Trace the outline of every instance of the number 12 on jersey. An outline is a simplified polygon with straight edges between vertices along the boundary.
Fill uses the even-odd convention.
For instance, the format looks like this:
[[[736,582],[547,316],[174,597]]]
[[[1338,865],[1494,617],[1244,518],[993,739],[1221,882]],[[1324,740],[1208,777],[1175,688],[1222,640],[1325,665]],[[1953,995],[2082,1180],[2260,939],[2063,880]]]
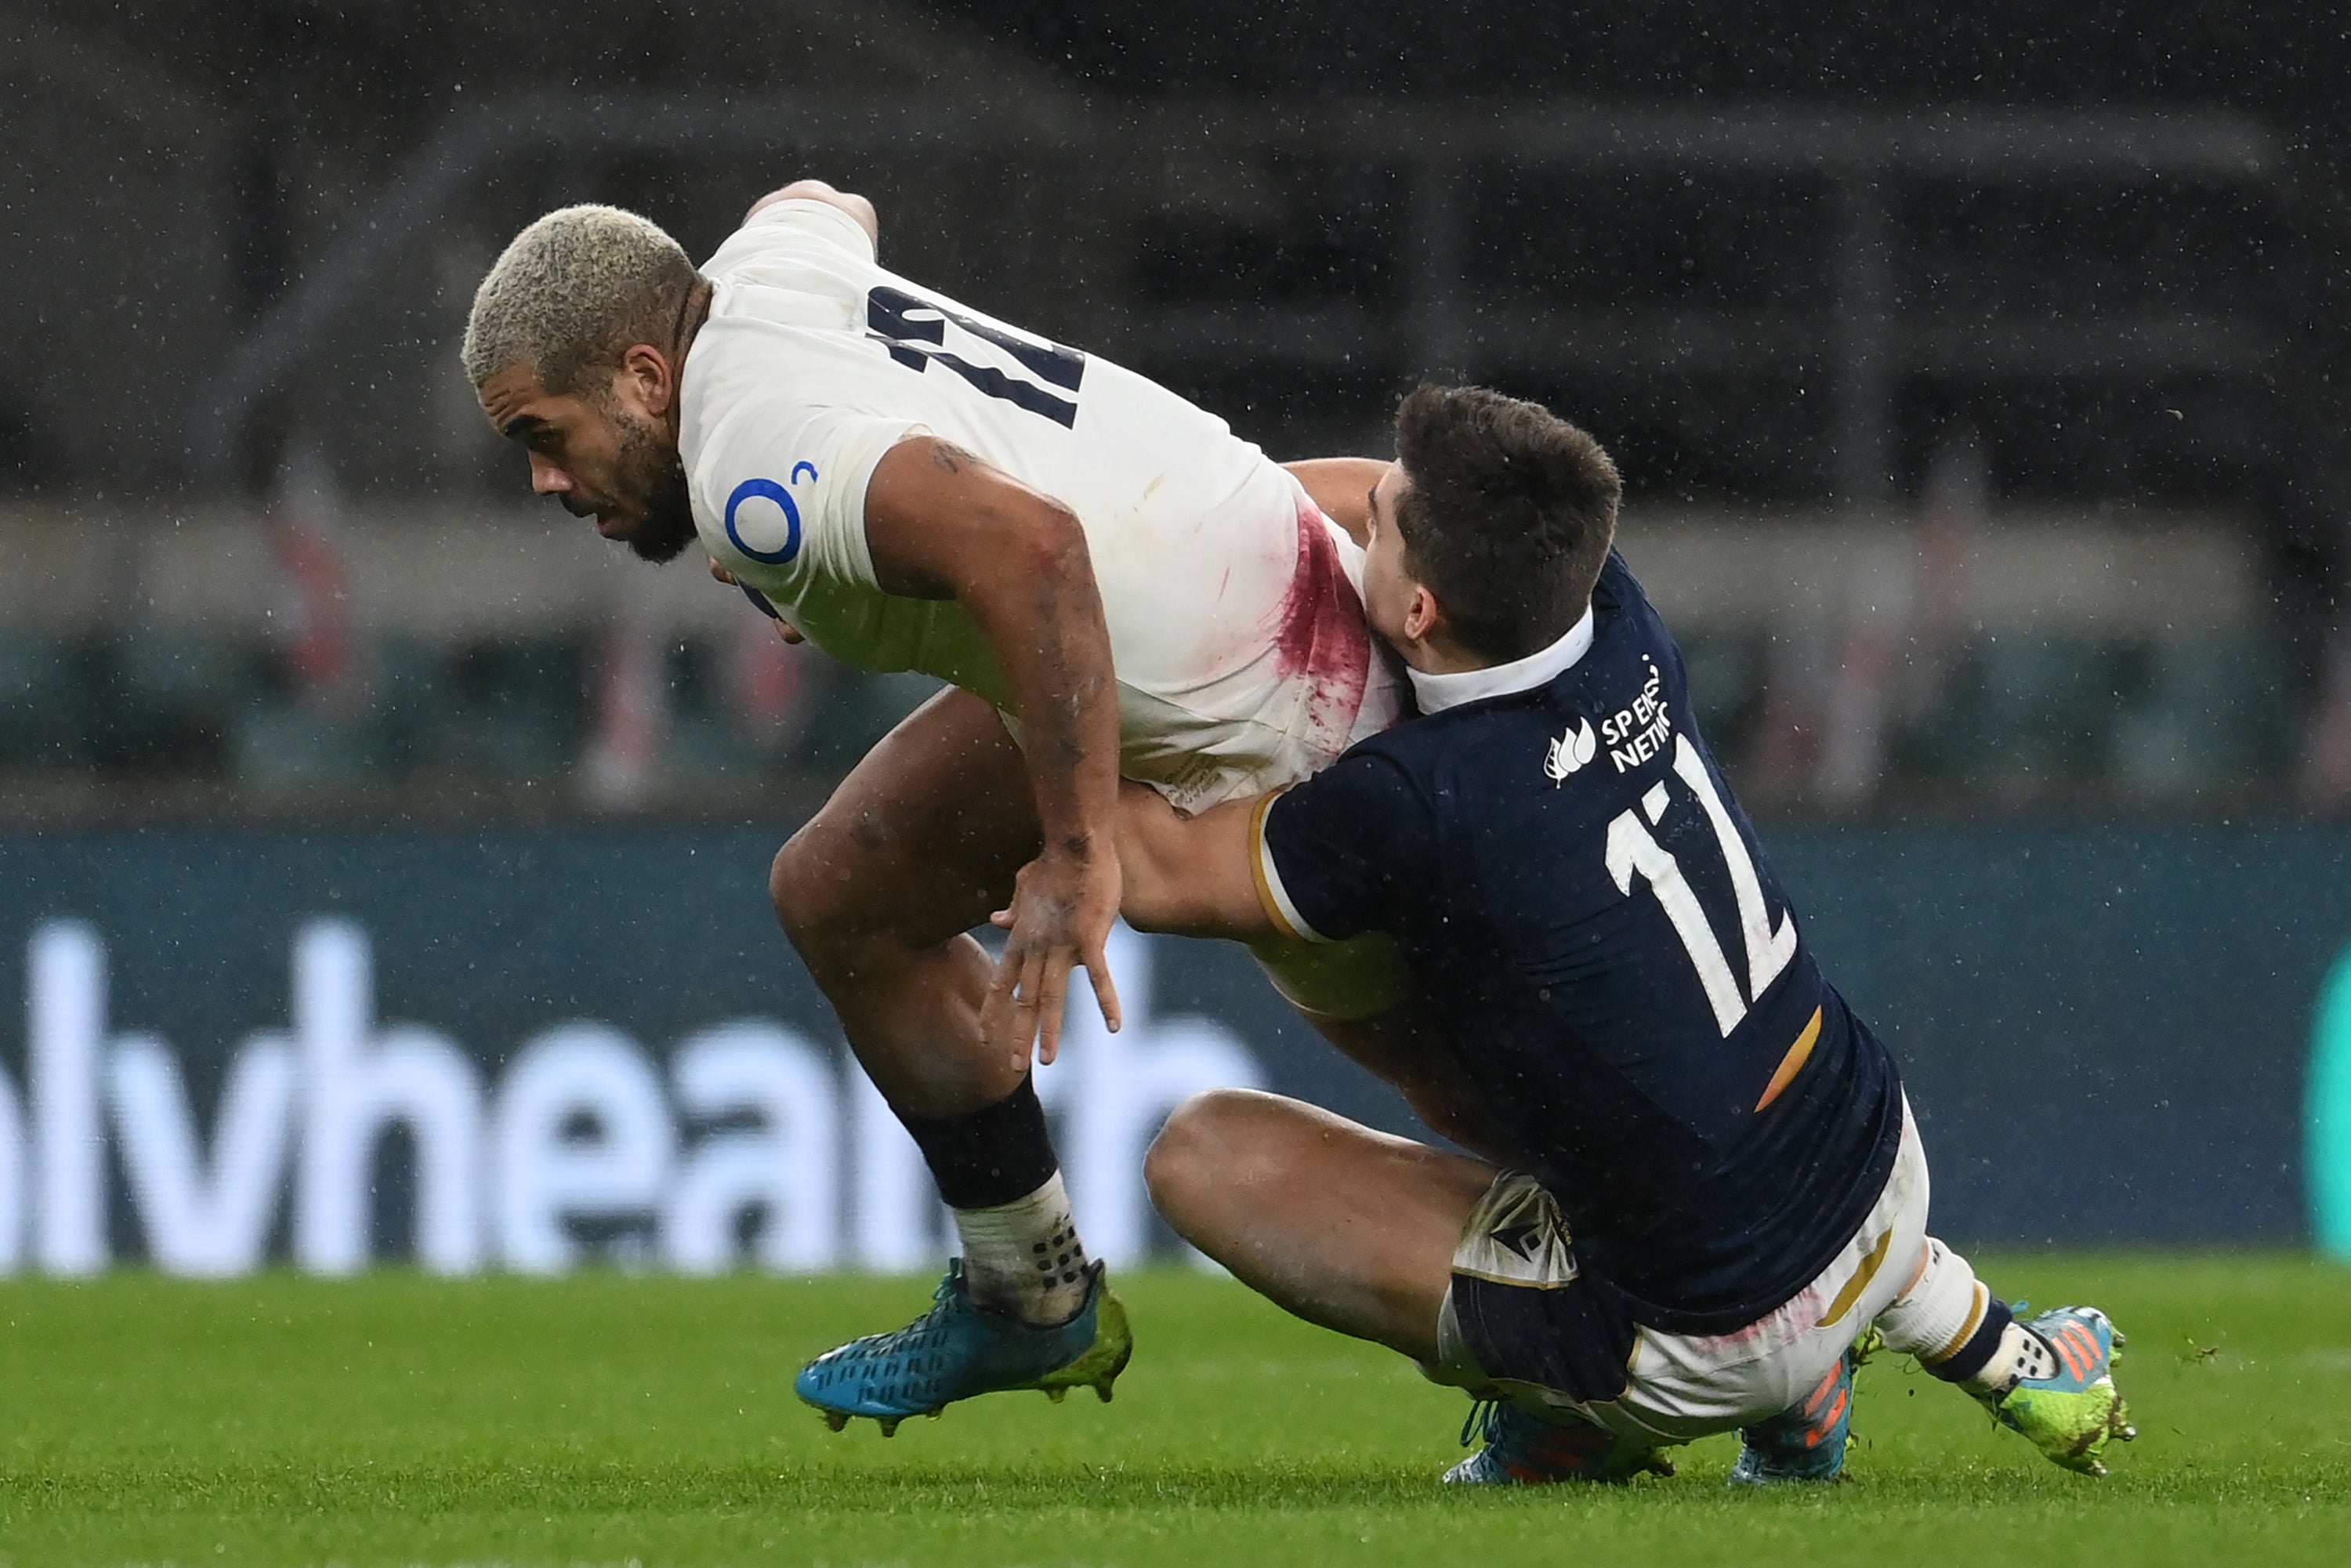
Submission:
[[[884,345],[892,360],[920,373],[934,362],[956,373],[980,392],[1072,429],[1078,410],[1075,395],[1081,383],[1086,361],[1083,353],[1048,341],[1015,335],[1013,331],[891,287],[874,287],[867,296],[868,333]],[[946,349],[946,328],[950,322],[976,340],[995,346],[1022,368],[1026,376],[976,363]]]
[[[1631,896],[1635,877],[1646,882],[1664,910],[1690,958],[1722,1036],[1728,1037],[1792,958],[1798,943],[1792,912],[1782,911],[1777,928],[1772,925],[1754,862],[1698,751],[1686,736],[1677,736],[1673,771],[1688,786],[1710,822],[1726,862],[1744,944],[1750,988],[1743,995],[1713,925],[1673,854],[1658,844],[1648,829],[1661,821],[1670,801],[1666,782],[1657,782],[1643,796],[1639,810],[1622,811],[1608,826],[1604,852],[1606,867],[1622,893]]]

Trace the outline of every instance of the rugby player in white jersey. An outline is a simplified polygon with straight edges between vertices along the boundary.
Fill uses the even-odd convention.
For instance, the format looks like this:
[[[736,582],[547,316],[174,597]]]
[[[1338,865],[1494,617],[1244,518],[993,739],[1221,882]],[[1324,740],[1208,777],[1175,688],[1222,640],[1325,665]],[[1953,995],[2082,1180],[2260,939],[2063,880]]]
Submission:
[[[853,1414],[896,1421],[982,1392],[1092,1385],[1104,1399],[1131,1350],[1123,1315],[1078,1239],[1029,1073],[1029,1054],[1052,1059],[1070,967],[1082,964],[1111,1028],[1119,1010],[1102,953],[1121,899],[1113,820],[1122,774],[1190,810],[1298,781],[1398,717],[1400,685],[1368,634],[1358,593],[1361,551],[1330,514],[1357,526],[1379,465],[1340,459],[1282,469],[1213,417],[1138,375],[999,322],[881,268],[872,206],[814,181],[765,197],[702,268],[652,223],[608,207],[569,207],[527,227],[494,265],[474,300],[463,356],[486,416],[529,452],[532,486],[649,560],[669,561],[694,545],[795,634],[867,669],[924,671],[952,684],[886,737],[775,859],[770,885],[783,926],[839,1013],[855,1055],[923,1149],[963,1242],[932,1311],[907,1329],[852,1343],[810,1364],[797,1389],[838,1426]],[[996,974],[968,932],[1010,899],[1008,945]],[[1284,988],[1311,999],[1311,972]]]

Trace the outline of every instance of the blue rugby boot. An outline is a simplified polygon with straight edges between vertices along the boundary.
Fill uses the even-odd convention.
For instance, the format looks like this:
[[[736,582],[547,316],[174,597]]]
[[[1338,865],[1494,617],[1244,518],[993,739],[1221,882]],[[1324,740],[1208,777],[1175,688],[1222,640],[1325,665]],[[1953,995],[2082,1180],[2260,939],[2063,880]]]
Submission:
[[[1729,1484],[1759,1486],[1792,1482],[1826,1482],[1840,1477],[1849,1439],[1854,1373],[1875,1346],[1867,1341],[1849,1349],[1802,1402],[1742,1430],[1743,1449],[1729,1479]]]
[[[1479,1450],[1445,1473],[1444,1483],[1458,1485],[1535,1485],[1571,1481],[1625,1482],[1644,1472],[1671,1477],[1674,1468],[1656,1449],[1635,1444],[1604,1428],[1578,1419],[1568,1425],[1555,1425],[1500,1399],[1476,1400],[1460,1437],[1463,1448],[1482,1437]]]
[[[2020,1378],[2005,1391],[1980,1396],[1996,1421],[2026,1437],[2052,1462],[2080,1474],[2103,1477],[2106,1472],[2100,1457],[2109,1438],[2130,1441],[2137,1436],[2111,1375],[2126,1341],[2103,1312],[2094,1307],[2060,1307],[2019,1324],[2047,1344],[2054,1365],[2051,1376]]]
[[[1113,1383],[1132,1357],[1132,1339],[1123,1305],[1106,1286],[1102,1263],[1092,1264],[1085,1303],[1075,1316],[1061,1325],[1038,1327],[972,1300],[959,1259],[951,1260],[928,1312],[903,1329],[854,1340],[811,1361],[794,1381],[797,1396],[822,1413],[830,1427],[839,1432],[852,1416],[874,1417],[886,1437],[910,1415],[938,1416],[949,1403],[988,1393],[1034,1389],[1059,1403],[1072,1387],[1092,1386],[1103,1403],[1111,1400]]]

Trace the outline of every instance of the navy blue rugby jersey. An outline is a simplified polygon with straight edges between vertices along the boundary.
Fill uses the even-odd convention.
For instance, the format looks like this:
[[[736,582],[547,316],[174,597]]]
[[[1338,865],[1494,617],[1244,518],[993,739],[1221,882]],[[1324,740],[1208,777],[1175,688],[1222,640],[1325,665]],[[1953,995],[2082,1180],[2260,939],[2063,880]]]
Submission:
[[[1691,717],[1681,653],[1620,556],[1612,551],[1595,589],[1590,648],[1548,682],[1446,708],[1357,744],[1333,767],[1279,796],[1260,813],[1257,866],[1270,910],[1304,938],[1339,941],[1370,929],[1390,933],[1438,1013],[1453,1021],[1459,1079],[1492,1149],[1536,1174],[1562,1203],[1582,1263],[1628,1297],[1635,1319],[1673,1333],[1727,1333],[1776,1310],[1819,1274],[1861,1227],[1890,1173],[1903,1118],[1897,1073],[1886,1051],[1821,976],[1750,821],[1727,788]]]

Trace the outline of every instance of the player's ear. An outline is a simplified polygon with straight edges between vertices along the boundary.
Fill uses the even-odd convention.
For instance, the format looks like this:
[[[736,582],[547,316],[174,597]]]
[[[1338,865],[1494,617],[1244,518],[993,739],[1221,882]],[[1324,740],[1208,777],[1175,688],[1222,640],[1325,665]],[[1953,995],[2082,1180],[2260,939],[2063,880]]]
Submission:
[[[657,417],[669,413],[676,395],[676,378],[667,357],[651,345],[636,344],[625,350],[622,361],[622,376],[634,386],[639,400],[647,413]]]
[[[1443,622],[1442,610],[1436,597],[1426,585],[1415,582],[1404,612],[1403,629],[1407,639],[1416,643],[1426,641]]]

